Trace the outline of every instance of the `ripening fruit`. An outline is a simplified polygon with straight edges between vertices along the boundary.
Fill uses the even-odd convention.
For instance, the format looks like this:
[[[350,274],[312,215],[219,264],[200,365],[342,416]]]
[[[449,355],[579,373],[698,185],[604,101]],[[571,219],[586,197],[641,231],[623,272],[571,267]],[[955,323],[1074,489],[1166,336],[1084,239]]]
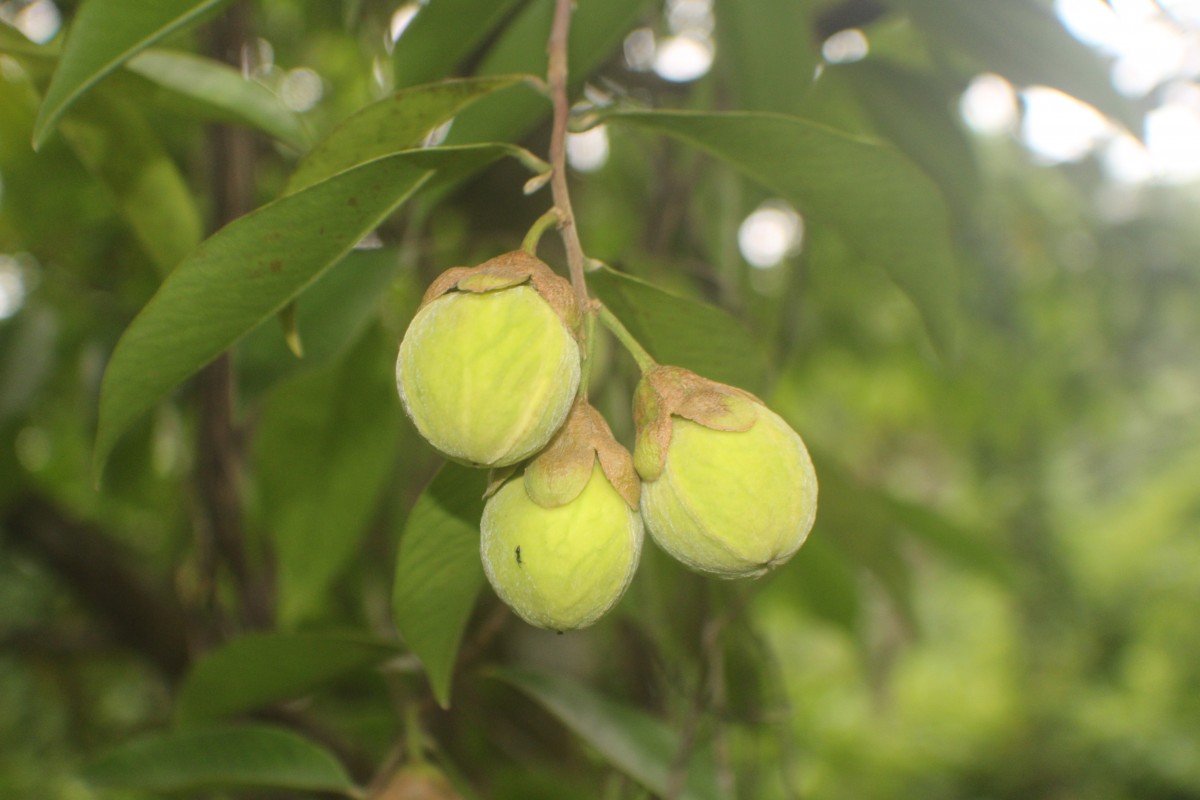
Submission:
[[[693,569],[726,578],[757,577],[789,559],[805,541],[814,522],[817,503],[817,479],[805,444],[785,421],[752,396],[686,373],[682,392],[679,381],[666,381],[665,396],[655,391],[649,423],[639,437],[635,460],[642,477],[641,512],[654,541],[672,556]]]
[[[486,576],[500,598],[525,621],[538,627],[561,631],[585,627],[595,622],[616,604],[631,581],[639,560],[643,534],[642,520],[607,479],[597,461],[582,492],[567,504],[547,509],[530,499],[523,480],[510,480],[486,504],[481,523],[481,553]]]
[[[615,441],[604,418],[581,397],[552,441],[526,468],[522,477],[505,482],[485,505],[481,523],[481,554],[486,576],[501,599],[529,624],[562,632],[591,625],[616,604],[628,586],[639,563],[644,527],[638,511],[639,483],[629,452]]]
[[[499,257],[473,269],[450,270],[435,282],[404,335],[397,362],[397,385],[403,404],[421,435],[446,456],[468,465],[493,467],[515,464],[542,449],[564,421],[579,387],[581,358],[578,344],[567,323],[568,314],[551,303],[571,296],[555,283],[566,283],[534,258],[518,253]]]

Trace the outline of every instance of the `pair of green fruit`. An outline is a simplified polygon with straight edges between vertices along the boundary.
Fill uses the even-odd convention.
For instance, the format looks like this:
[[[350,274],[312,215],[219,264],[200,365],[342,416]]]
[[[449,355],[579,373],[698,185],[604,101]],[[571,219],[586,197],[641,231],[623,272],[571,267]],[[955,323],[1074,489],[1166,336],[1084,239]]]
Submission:
[[[477,267],[448,269],[430,286],[400,345],[396,379],[403,404],[419,432],[436,448],[454,461],[495,470],[481,522],[481,555],[487,578],[501,599],[530,624],[559,631],[589,626],[617,603],[637,570],[645,526],[661,548],[692,569],[726,578],[758,576],[789,559],[806,539],[815,517],[818,482],[801,437],[754,396],[676,367],[655,365],[644,373],[633,398],[637,436],[633,456],[617,442],[601,416],[580,394],[582,314],[571,285],[530,254],[520,251],[496,257]]]

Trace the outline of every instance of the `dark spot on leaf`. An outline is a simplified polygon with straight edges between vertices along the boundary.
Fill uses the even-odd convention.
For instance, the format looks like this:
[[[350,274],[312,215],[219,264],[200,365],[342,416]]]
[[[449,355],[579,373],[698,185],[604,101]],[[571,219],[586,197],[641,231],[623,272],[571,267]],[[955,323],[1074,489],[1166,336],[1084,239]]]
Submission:
[[[350,197],[348,200],[348,204],[353,207],[357,207],[359,204],[358,197]]]
[[[518,565],[522,564],[521,547],[518,545],[515,549],[515,553],[516,561]]]
[[[279,259],[275,259],[271,261],[269,266],[272,273],[280,273],[283,269],[283,262]]]
[[[282,238],[282,233],[279,231],[272,231],[265,236],[266,240],[273,242],[280,241]]]

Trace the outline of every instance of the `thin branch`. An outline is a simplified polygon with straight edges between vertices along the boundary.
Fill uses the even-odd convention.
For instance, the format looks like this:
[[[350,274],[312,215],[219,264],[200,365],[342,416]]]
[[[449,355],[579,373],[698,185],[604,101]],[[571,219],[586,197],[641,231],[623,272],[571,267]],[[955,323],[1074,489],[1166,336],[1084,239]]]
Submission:
[[[232,577],[243,622],[252,627],[268,627],[272,616],[269,583],[262,570],[255,570],[247,550],[243,521],[240,479],[242,456],[238,432],[234,422],[235,380],[230,357],[225,353],[199,375],[197,383],[200,424],[198,432],[197,489],[213,547]],[[215,126],[210,130],[209,147],[214,184],[214,230],[248,212],[253,203],[255,147],[250,132],[233,126]],[[209,51],[217,59],[237,65],[242,46],[249,39],[249,4],[237,3],[211,25]]]
[[[552,168],[551,189],[554,202],[559,212],[559,229],[566,251],[570,276],[581,310],[589,310],[589,300],[584,273],[586,261],[578,234],[569,193],[566,169],[566,137],[570,109],[567,96],[568,62],[568,41],[573,0],[556,0],[554,19],[548,45],[548,79],[553,105],[553,119],[550,146],[550,161]]]
[[[47,498],[32,493],[13,502],[0,524],[7,536],[60,577],[84,608],[105,622],[118,642],[150,659],[170,680],[180,679],[190,661],[187,621],[177,599],[168,591],[149,585],[131,565],[129,555],[117,541],[96,525],[74,519]]]

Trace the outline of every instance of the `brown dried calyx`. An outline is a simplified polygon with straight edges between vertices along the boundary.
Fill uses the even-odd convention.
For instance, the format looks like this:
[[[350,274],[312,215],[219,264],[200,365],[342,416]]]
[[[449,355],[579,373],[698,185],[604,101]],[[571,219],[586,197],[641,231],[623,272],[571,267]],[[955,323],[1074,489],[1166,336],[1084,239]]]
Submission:
[[[704,378],[684,368],[673,366],[655,366],[644,374],[635,391],[634,400],[634,420],[637,433],[634,460],[638,474],[646,481],[656,480],[664,469],[672,434],[672,416],[679,416],[714,430],[741,432],[749,430],[759,418],[754,405],[762,405],[762,401],[752,394],[741,389]]]
[[[567,328],[578,338],[580,334],[581,311],[571,284],[539,259],[522,249],[494,257],[474,267],[454,267],[443,272],[430,284],[423,296],[418,311],[448,292],[455,290],[476,293],[484,293],[519,285],[528,282],[559,316]]]
[[[633,510],[639,508],[640,484],[630,453],[615,439],[602,415],[584,398],[578,398],[563,425],[545,449],[526,466],[523,478],[526,491],[532,501],[545,508],[553,508],[565,505],[578,497],[588,483],[597,459],[605,477]],[[487,495],[492,495],[514,470],[496,471]]]

